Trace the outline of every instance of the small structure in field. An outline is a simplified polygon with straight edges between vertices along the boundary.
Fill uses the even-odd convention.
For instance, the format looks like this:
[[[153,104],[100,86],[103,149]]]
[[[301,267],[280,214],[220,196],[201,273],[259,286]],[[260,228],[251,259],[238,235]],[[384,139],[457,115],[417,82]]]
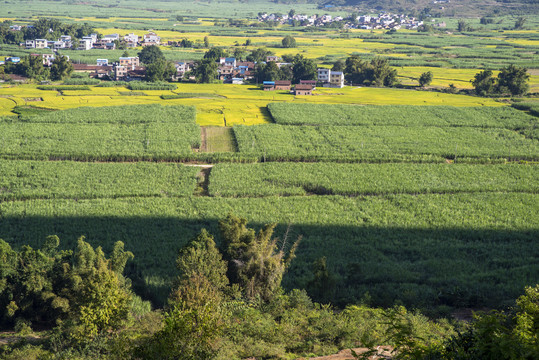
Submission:
[[[312,95],[313,88],[311,85],[305,84],[299,84],[295,86],[295,95]]]
[[[275,81],[275,90],[283,90],[290,91],[291,87],[291,82],[288,80],[278,80],[280,81]]]
[[[273,81],[264,81],[263,83],[263,87],[264,91],[271,91],[275,90],[275,82]]]
[[[300,80],[300,84],[303,85],[308,85],[312,86],[312,89],[315,90],[316,88],[316,81],[314,80]]]

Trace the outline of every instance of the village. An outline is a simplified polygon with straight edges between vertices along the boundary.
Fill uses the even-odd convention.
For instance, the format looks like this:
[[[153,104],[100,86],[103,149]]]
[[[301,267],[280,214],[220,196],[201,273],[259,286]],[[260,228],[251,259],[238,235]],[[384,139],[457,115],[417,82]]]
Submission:
[[[344,29],[361,29],[366,30],[381,29],[390,30],[409,29],[407,30],[417,29],[424,25],[424,20],[403,14],[393,14],[384,12],[376,15],[352,15],[348,17],[334,16],[326,14],[322,15],[311,15],[295,14],[292,9],[289,14],[259,13],[257,18],[259,22],[286,25],[306,27],[312,26],[317,27],[338,25]],[[446,27],[445,22],[435,24],[435,26],[442,28]]]
[[[121,36],[117,33],[99,36],[95,32],[83,37],[74,45],[71,36],[63,35],[56,41],[44,39],[27,40],[19,45],[27,49],[52,49],[51,53],[35,54],[29,54],[33,57],[42,57],[43,67],[50,67],[57,56],[66,57],[69,61],[69,55],[58,55],[60,50],[65,49],[88,50],[93,49],[114,50],[120,42],[124,48],[130,48],[166,45],[175,45],[170,43],[162,44],[160,36],[153,32],[149,32],[141,37],[132,33]],[[122,56],[116,61],[110,61],[106,58],[97,58],[95,64],[72,63],[74,72],[87,73],[89,77],[102,80],[121,81],[129,82],[146,80],[147,71],[138,56]],[[264,62],[242,61],[233,57],[221,57],[216,60],[217,70],[214,81],[230,84],[259,83],[255,77],[258,66],[274,62],[279,69],[292,66],[291,62],[284,62],[282,58],[272,55],[267,55]],[[336,88],[344,88],[344,73],[340,71],[335,71],[325,68],[319,68],[316,72],[316,80],[310,79],[300,79],[299,83],[293,87],[291,80],[261,81],[260,85],[264,91],[288,91],[296,95],[312,95],[317,86]],[[193,71],[198,63],[194,61],[174,61],[175,73],[165,81],[196,81]],[[21,61],[21,57],[7,57],[0,64],[1,65],[9,63],[17,64]],[[22,77],[12,76],[17,81],[21,81]]]

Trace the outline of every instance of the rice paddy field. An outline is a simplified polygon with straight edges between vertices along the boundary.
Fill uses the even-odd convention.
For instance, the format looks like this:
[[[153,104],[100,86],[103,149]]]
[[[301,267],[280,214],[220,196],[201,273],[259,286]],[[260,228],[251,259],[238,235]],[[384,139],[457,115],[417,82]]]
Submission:
[[[266,92],[254,85],[204,84],[179,84],[177,90],[154,90],[132,91],[124,87],[109,87],[89,86],[89,90],[40,90],[34,85],[0,86],[0,116],[13,116],[14,106],[29,106],[57,110],[61,110],[89,106],[94,107],[144,104],[187,105],[195,106],[197,123],[202,126],[223,126],[226,118],[227,125],[234,125],[238,124],[249,125],[268,123],[273,122],[267,110],[268,104],[274,102],[328,104],[401,105],[491,106],[498,107],[504,105],[491,99],[435,92],[417,91],[402,89],[354,87],[347,87],[340,89],[318,88],[315,96],[295,96],[283,91]],[[187,93],[190,97],[186,98],[162,100],[161,96],[179,94]],[[215,96],[208,99],[208,94]]]

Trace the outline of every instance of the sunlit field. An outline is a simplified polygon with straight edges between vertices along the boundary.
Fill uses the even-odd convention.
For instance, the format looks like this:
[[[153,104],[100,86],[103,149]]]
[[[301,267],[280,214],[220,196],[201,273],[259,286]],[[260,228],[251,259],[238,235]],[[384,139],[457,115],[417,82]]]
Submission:
[[[59,92],[52,90],[38,90],[35,85],[4,86],[0,88],[0,115],[14,115],[11,111],[17,105],[28,105],[45,108],[61,110],[84,106],[111,106],[135,104],[150,104],[157,103],[167,105],[179,104],[196,106],[197,111],[197,124],[204,125],[228,125],[242,124],[251,125],[267,123],[272,120],[266,109],[268,103],[277,102],[343,104],[404,105],[441,105],[464,106],[503,106],[492,99],[442,93],[388,88],[347,87],[341,89],[317,88],[313,96],[295,96],[284,91],[264,91],[254,85],[204,84],[179,84],[178,89],[173,91],[162,90],[131,91],[124,87],[90,87],[90,90],[66,90]],[[180,99],[163,100],[160,96],[176,93],[201,93],[200,98],[195,97]],[[214,94],[217,98],[207,98],[207,94]]]

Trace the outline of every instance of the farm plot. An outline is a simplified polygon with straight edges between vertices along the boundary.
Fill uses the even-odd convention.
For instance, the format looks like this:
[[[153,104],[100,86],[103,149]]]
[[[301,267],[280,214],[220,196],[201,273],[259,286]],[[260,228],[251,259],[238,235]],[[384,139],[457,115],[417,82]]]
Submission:
[[[273,222],[281,223],[275,236],[282,236],[287,224],[292,224],[291,236],[304,235],[295,259],[284,280],[287,288],[302,287],[311,277],[311,262],[325,255],[331,272],[337,276],[340,285],[334,298],[359,300],[367,290],[370,294],[374,305],[391,306],[395,300],[419,308],[434,304],[454,306],[499,306],[514,299],[525,285],[537,280],[539,249],[537,244],[539,211],[539,195],[526,193],[476,193],[469,194],[396,195],[363,197],[321,196],[246,198],[240,199],[207,197],[94,199],[88,200],[56,199],[0,202],[0,233],[2,238],[16,246],[26,244],[37,246],[50,234],[58,234],[66,248],[72,247],[78,237],[84,235],[93,246],[102,246],[108,252],[115,241],[120,240],[135,254],[134,267],[130,272],[133,280],[146,284],[147,294],[164,302],[176,272],[174,264],[178,249],[188,241],[203,227],[218,235],[217,221],[230,211],[245,218],[256,227]]]
[[[353,164],[319,163],[262,163],[258,164],[218,164],[212,168],[209,186],[210,196],[235,197],[285,196],[313,194],[326,195],[378,195],[403,193],[410,194],[433,193],[482,192],[524,192],[539,193],[539,166],[514,164],[500,165],[438,164]]]
[[[161,108],[157,105],[141,106],[131,109],[127,107],[109,108],[76,109],[65,112],[54,112],[30,119],[31,122],[19,121],[0,123],[0,157],[18,159],[46,159],[50,158],[76,160],[133,160],[140,159],[153,160],[164,159],[177,160],[193,154],[191,148],[200,146],[200,127],[194,123],[194,108],[177,107]]]
[[[50,162],[46,161],[0,160],[0,200],[19,200],[53,198],[85,199],[102,198],[135,197],[168,197],[187,196],[192,195],[196,186],[196,176],[198,169],[180,164],[148,163],[92,163],[61,161]]]
[[[428,161],[433,162],[461,157],[472,158],[474,162],[482,159],[505,158],[539,160],[539,142],[512,131],[503,129],[460,127],[442,127],[364,126],[287,126],[270,124],[255,126],[235,126],[234,130],[240,153],[258,156],[262,159],[273,161],[334,161],[345,162],[368,161]]]
[[[276,123],[284,125],[391,125],[414,126],[439,126],[446,127],[451,126],[488,127],[497,128],[520,129],[537,126],[539,122],[535,117],[508,107],[489,107],[415,106],[399,105],[377,106],[367,105],[363,106],[345,105],[334,105],[271,103],[268,108]]]

